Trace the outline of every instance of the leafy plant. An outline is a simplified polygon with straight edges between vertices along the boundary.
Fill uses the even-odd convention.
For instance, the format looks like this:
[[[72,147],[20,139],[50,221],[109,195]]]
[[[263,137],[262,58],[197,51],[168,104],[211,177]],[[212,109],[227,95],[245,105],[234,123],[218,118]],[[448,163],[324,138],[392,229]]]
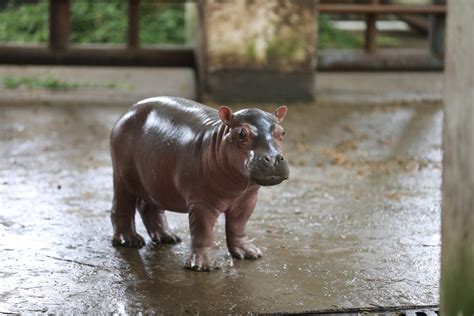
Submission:
[[[43,42],[47,41],[48,33],[47,25],[48,25],[48,1],[42,1],[36,4],[32,5],[13,6],[13,2],[9,2],[5,9],[0,12],[0,41],[3,42],[13,41],[18,42]]]
[[[143,44],[183,44],[186,42],[185,35],[185,13],[184,4],[167,4],[150,1],[142,1],[140,7],[140,37]]]
[[[362,42],[350,33],[342,30],[336,29],[331,23],[329,16],[324,14],[319,14],[318,48],[322,49],[329,48],[354,48],[361,47]]]

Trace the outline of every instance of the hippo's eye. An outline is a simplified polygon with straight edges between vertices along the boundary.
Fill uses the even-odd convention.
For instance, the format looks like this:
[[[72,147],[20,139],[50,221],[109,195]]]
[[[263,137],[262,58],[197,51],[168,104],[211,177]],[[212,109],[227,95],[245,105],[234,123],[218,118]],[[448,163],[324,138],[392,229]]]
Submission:
[[[244,129],[240,129],[238,135],[240,140],[244,140],[246,137],[246,133]]]
[[[280,134],[283,136],[285,136],[286,132],[284,131]]]

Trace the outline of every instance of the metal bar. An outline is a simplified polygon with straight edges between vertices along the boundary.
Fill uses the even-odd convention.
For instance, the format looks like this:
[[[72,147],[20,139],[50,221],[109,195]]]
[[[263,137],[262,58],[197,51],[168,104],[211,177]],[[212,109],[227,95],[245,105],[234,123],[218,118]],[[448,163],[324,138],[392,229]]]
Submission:
[[[147,48],[136,50],[128,50],[123,48],[97,47],[87,47],[73,48],[63,51],[52,51],[44,47],[29,47],[8,45],[10,46],[0,46],[0,64],[35,65],[92,65],[115,66],[151,66],[174,67],[190,67],[195,68],[194,51],[192,47],[167,47]]]
[[[340,4],[342,5],[334,4],[318,4],[317,8],[320,13],[342,13],[365,14],[425,14],[442,15],[446,14],[446,5],[412,6],[397,5],[379,4],[375,5],[369,4]]]
[[[127,43],[127,47],[131,49],[135,49],[139,47],[139,6],[140,0],[129,0],[128,13],[128,26]]]
[[[376,21],[377,17],[376,14],[371,13],[366,15],[366,25],[365,38],[364,47],[366,52],[371,54],[375,52],[376,48],[376,37],[377,33],[376,26]],[[376,5],[378,4],[378,0],[373,0],[371,1],[372,5]]]
[[[66,50],[69,44],[70,22],[70,7],[69,0],[49,0],[49,38],[48,42],[49,44],[49,48],[54,51],[59,51]]]
[[[345,50],[333,50],[328,49],[319,51],[317,70],[320,71],[440,71],[444,69],[444,65],[443,61],[433,56],[423,49],[396,49],[380,50],[373,54],[368,54],[359,51]]]

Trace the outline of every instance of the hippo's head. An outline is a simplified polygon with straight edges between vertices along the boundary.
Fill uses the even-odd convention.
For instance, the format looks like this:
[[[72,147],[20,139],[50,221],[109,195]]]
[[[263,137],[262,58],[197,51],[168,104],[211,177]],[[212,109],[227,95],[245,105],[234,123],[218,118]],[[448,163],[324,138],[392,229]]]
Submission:
[[[245,157],[245,173],[249,175],[250,179],[256,183],[263,186],[269,186],[276,185],[289,178],[289,167],[287,161],[284,157],[282,151],[282,143],[285,132],[281,124],[285,117],[287,112],[286,106],[280,106],[272,113],[266,112],[259,109],[246,109],[233,113],[230,108],[223,106],[219,108],[219,115],[224,124],[229,127],[226,140],[241,157]]]

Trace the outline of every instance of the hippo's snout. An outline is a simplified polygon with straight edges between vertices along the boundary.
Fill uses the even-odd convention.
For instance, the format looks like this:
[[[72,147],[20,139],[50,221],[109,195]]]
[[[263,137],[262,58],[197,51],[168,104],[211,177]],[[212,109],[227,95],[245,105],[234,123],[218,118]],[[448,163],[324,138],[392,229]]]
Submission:
[[[285,160],[285,158],[280,154],[275,155],[277,156],[264,155],[258,158],[262,161],[260,162],[267,167],[270,167],[277,166]]]
[[[275,155],[263,155],[255,157],[252,161],[250,165],[250,176],[253,181],[260,185],[265,186],[270,186],[279,184],[283,181],[288,179],[289,175],[289,167],[287,162],[283,155],[279,153]]]

